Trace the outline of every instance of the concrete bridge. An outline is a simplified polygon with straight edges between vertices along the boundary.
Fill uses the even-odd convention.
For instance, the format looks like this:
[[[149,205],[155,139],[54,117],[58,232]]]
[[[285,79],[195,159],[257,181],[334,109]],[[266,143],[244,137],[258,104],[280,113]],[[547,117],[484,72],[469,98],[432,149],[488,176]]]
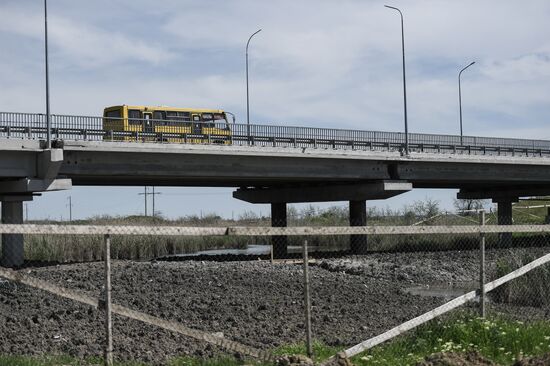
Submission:
[[[73,121],[71,126],[54,126],[53,134],[57,139],[48,150],[44,145],[42,120],[36,127],[34,122],[22,122],[0,113],[0,199],[2,203],[2,223],[22,222],[22,201],[31,200],[34,195],[53,190],[69,189],[74,185],[97,186],[191,186],[236,187],[232,197],[253,203],[270,203],[273,226],[286,226],[286,204],[299,202],[349,201],[350,226],[364,226],[367,222],[365,201],[388,198],[418,188],[459,188],[458,198],[486,198],[498,203],[499,224],[511,224],[512,203],[521,197],[550,194],[550,141],[467,137],[461,146],[459,136],[411,134],[411,154],[403,154],[404,135],[397,133],[297,128],[252,125],[251,134],[240,125],[234,125],[228,145],[209,144],[210,136],[192,136],[193,140],[202,139],[203,144],[162,143],[155,132],[132,133],[132,141],[116,141],[115,136],[126,136],[126,131],[104,131],[100,128],[101,118],[90,117],[94,125],[86,128]],[[23,258],[22,235],[3,236],[3,258],[4,266],[21,265]],[[352,252],[360,253],[367,249],[366,236],[353,236],[350,243]],[[286,237],[275,237],[274,252],[283,255],[286,251]]]

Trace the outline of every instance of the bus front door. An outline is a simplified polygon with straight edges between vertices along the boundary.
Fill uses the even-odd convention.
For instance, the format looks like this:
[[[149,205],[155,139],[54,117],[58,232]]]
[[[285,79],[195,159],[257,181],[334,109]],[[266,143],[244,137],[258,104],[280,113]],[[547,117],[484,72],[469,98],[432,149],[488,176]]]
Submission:
[[[152,114],[150,113],[143,113],[143,132],[148,134],[150,133],[155,133],[152,119]]]
[[[193,143],[201,143],[203,139],[201,135],[203,134],[202,125],[201,119],[199,114],[193,114],[192,117],[192,134],[197,136],[195,136],[191,141]]]

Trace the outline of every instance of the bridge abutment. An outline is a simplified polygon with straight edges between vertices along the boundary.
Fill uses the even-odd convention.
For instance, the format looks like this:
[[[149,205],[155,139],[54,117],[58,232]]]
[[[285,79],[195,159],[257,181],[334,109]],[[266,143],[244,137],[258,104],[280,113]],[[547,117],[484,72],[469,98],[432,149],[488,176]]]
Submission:
[[[287,203],[276,202],[278,203],[271,203],[271,221],[272,227],[287,227]],[[288,253],[288,238],[285,234],[280,236],[271,236],[271,242],[273,249],[273,254],[274,258],[285,258]]]
[[[350,226],[366,226],[367,222],[366,205],[366,200],[350,200],[349,203],[349,220]],[[350,252],[354,254],[366,254],[368,249],[367,242],[367,234],[362,234],[360,235],[350,235]]]

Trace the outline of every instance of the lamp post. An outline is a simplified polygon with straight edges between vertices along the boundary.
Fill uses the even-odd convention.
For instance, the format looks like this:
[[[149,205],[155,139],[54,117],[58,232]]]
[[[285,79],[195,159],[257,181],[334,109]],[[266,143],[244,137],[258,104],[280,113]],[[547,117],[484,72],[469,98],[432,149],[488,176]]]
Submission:
[[[47,0],[44,0],[44,14],[45,36],[45,65],[46,87],[46,127],[47,131],[46,138],[46,147],[48,150],[51,146],[51,119],[50,112],[49,89],[49,78],[48,55],[48,37],[47,14]]]
[[[402,64],[403,70],[403,81],[404,103],[404,113],[405,135],[405,151],[406,155],[409,155],[409,138],[408,131],[407,108],[406,85],[405,59],[404,33],[403,19],[403,15],[400,9],[391,6],[385,5],[385,7],[398,11],[400,15],[401,19],[402,41],[402,52],[403,66]]]
[[[254,35],[255,35],[261,31],[263,29],[259,29],[250,36],[247,42],[246,47],[246,86],[247,118],[247,140],[249,145],[250,143],[250,130],[249,111],[249,85],[248,64],[248,50],[250,42]]]
[[[460,70],[458,78],[459,94],[459,108],[460,128],[460,144],[463,145],[463,133],[462,112],[461,91],[461,75],[463,71],[464,71],[475,63],[475,61],[469,64]]]

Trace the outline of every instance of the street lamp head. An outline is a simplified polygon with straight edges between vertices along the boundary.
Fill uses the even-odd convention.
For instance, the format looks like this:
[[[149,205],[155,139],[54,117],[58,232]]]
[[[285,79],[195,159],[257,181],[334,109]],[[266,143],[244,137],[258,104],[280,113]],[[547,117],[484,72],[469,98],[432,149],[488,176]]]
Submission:
[[[387,5],[383,5],[386,7],[390,9],[392,9],[398,11],[400,14],[401,12],[401,10],[396,7],[391,6]]]
[[[474,61],[470,63],[469,66],[473,65],[474,63],[475,65],[475,61]]]
[[[262,31],[262,29],[258,29],[257,31],[251,34],[247,42],[246,48],[248,52],[248,47],[251,40],[254,36],[255,35],[260,32]]]

